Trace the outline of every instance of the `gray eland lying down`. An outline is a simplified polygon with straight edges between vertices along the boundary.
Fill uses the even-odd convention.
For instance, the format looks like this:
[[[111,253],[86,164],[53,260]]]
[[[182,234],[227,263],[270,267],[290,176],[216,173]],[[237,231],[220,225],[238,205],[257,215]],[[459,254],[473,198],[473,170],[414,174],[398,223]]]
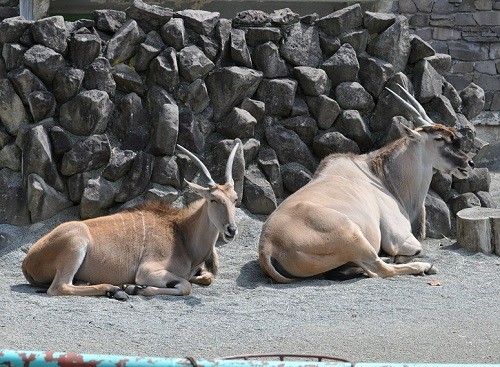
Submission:
[[[451,173],[460,178],[465,178],[473,166],[467,155],[461,150],[454,130],[432,122],[416,99],[402,87],[398,85],[411,103],[389,90],[394,96],[410,110],[417,127],[413,130],[403,125],[404,136],[386,147],[363,155],[343,154],[334,154],[327,157],[321,162],[312,180],[306,185],[283,201],[263,225],[259,246],[259,263],[264,272],[277,282],[286,283],[302,278],[325,274],[340,267],[351,275],[361,271],[371,277],[385,277],[407,274],[425,274],[436,273],[431,264],[423,262],[406,262],[423,251],[421,244],[412,233],[412,227],[425,238],[425,217],[424,200],[430,184],[434,170]],[[388,264],[379,257],[381,251],[394,258],[395,264]]]
[[[177,146],[196,163],[208,179],[208,188],[188,181],[189,186],[203,198],[182,209],[176,209],[167,204],[151,203],[111,215],[82,221],[74,221],[61,224],[31,246],[22,264],[22,271],[31,285],[48,288],[48,295],[81,295],[94,296],[105,295],[122,300],[128,298],[127,294],[154,295],[188,295],[191,290],[191,283],[206,285],[210,284],[217,270],[218,262],[215,246],[220,232],[224,241],[228,242],[234,239],[237,233],[235,218],[235,203],[237,198],[232,177],[232,167],[238,143],[228,157],[226,168],[226,183],[222,185],[214,183],[207,168],[198,158],[181,146]]]

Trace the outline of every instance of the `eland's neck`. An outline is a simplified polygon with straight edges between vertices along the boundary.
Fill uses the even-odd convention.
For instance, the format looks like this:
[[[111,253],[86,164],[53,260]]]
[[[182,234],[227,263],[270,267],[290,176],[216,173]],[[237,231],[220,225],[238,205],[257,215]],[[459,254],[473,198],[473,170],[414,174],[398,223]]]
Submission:
[[[385,147],[379,151],[380,157],[376,171],[379,176],[383,181],[387,188],[395,197],[405,209],[410,219],[413,220],[419,216],[423,204],[432,178],[433,171],[432,162],[424,144],[407,139],[402,139],[399,143],[384,151]]]
[[[190,215],[186,216],[180,224],[183,228],[184,238],[184,243],[187,251],[189,252],[194,263],[198,262],[199,263],[203,262],[211,252],[219,236],[219,232],[215,225],[210,220],[208,213],[208,202],[204,199],[202,199],[192,204]]]

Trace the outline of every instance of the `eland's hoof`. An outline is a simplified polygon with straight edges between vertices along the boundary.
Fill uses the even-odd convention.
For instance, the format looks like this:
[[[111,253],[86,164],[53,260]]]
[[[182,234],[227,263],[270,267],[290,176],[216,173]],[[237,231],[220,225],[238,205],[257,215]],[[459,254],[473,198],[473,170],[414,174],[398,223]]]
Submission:
[[[124,284],[122,287],[122,288],[126,294],[131,295],[137,295],[139,290],[145,289],[147,287],[144,285],[128,284]]]
[[[436,267],[433,266],[435,265],[431,265],[431,267],[426,271],[425,272],[426,275],[433,275],[438,273],[438,271]]]
[[[114,291],[110,291],[105,294],[110,298],[113,298],[120,301],[124,301],[128,299],[128,296],[126,292],[122,290],[118,290]]]

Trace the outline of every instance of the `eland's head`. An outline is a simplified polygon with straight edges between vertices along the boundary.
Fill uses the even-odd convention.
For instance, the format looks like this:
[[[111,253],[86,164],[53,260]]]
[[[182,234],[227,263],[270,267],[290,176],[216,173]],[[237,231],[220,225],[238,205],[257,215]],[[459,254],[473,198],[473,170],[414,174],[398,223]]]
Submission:
[[[430,153],[433,158],[431,163],[434,169],[446,173],[452,174],[460,179],[467,178],[468,174],[474,167],[474,163],[467,154],[461,148],[461,144],[460,140],[457,136],[455,129],[434,123],[428,116],[424,109],[416,99],[404,88],[400,84],[396,84],[408,99],[408,102],[391,89],[386,88],[412,115],[416,128],[412,130],[405,126],[401,125],[410,139],[421,142]]]
[[[191,189],[206,200],[209,219],[222,235],[223,241],[228,242],[233,241],[238,232],[238,230],[235,219],[235,208],[238,197],[234,187],[234,181],[232,177],[232,170],[234,158],[240,143],[237,143],[232,150],[227,160],[226,167],[225,184],[217,184],[212,178],[206,166],[196,156],[180,145],[176,145],[183,153],[190,157],[193,161],[201,170],[209,182],[206,187],[200,185],[186,180]]]

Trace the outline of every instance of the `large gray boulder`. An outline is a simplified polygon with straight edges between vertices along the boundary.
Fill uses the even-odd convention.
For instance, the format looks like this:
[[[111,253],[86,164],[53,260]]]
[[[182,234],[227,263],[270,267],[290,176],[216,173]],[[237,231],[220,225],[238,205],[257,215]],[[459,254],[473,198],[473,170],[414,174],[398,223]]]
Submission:
[[[29,28],[33,23],[33,21],[29,21],[19,16],[5,19],[0,22],[0,44],[10,43],[14,43],[18,42],[23,35]]]
[[[176,52],[174,48],[168,47],[152,60],[149,69],[149,80],[151,84],[154,83],[159,85],[171,93],[172,93],[179,83],[179,69]]]
[[[84,71],[80,69],[68,67],[65,67],[58,70],[55,75],[53,81],[53,89],[54,95],[58,103],[64,103],[68,101],[76,96],[82,84],[84,77]]]
[[[180,75],[184,78],[189,82],[192,82],[197,79],[204,79],[209,72],[215,67],[214,63],[195,45],[191,45],[182,49],[177,55],[178,59],[179,71]]]
[[[166,46],[173,47],[176,51],[180,51],[182,49],[187,46],[189,38],[182,18],[172,18],[161,27],[158,32]],[[149,38],[149,32],[148,35]]]
[[[289,163],[282,166],[282,174],[283,184],[287,191],[293,193],[297,191],[311,181],[313,174],[303,166],[299,163],[293,162],[294,163]]]
[[[467,87],[460,92],[460,97],[462,101],[462,112],[467,119],[471,120],[479,114],[483,110],[485,102],[485,94],[483,89],[479,86],[471,82]]]
[[[121,203],[128,201],[142,194],[146,189],[149,183],[153,171],[154,157],[150,154],[140,151],[136,156],[128,173],[116,195],[115,201]]]
[[[356,142],[362,152],[366,152],[374,148],[374,142],[370,131],[367,124],[357,110],[343,110],[332,128],[344,135],[346,137]]]
[[[358,72],[360,68],[354,48],[349,43],[344,43],[335,54],[322,63],[321,67],[327,74],[332,83],[332,87],[334,88],[339,84],[346,81],[352,82],[356,81]]]
[[[35,42],[43,45],[52,49],[57,53],[64,54],[67,48],[67,37],[68,33],[65,21],[62,16],[53,16],[41,19],[33,23],[31,27],[31,33]]]
[[[95,134],[101,134],[105,132],[109,121],[112,115],[112,111],[114,106],[106,92],[98,90],[90,90],[79,93],[74,99],[67,102],[60,107],[60,125],[70,132],[76,135],[83,136]]]
[[[294,131],[285,128],[281,126],[268,126],[265,131],[265,135],[268,143],[275,151],[281,164],[296,162],[301,164],[309,170],[309,171],[314,172],[318,164],[317,160],[310,151],[307,146]]]
[[[116,89],[123,92],[128,93],[134,92],[135,93],[142,96],[145,92],[145,87],[143,81],[141,77],[133,68],[126,64],[121,63],[114,66],[111,70],[111,74],[113,78],[116,85]]]
[[[39,91],[47,92],[47,89],[43,82],[29,69],[23,67],[10,71],[7,75],[8,79],[10,80],[14,89],[17,94],[21,99],[24,105],[28,106],[29,102],[29,96],[32,92]]]
[[[64,194],[56,190],[47,184],[42,177],[33,173],[28,176],[27,191],[27,200],[28,208],[30,212],[31,220],[34,223],[48,219],[65,209],[74,205],[72,201]]]
[[[246,42],[245,33],[243,29],[231,28],[230,47],[230,51],[231,57],[235,64],[241,66],[251,68],[252,66],[252,60],[249,49]]]
[[[213,117],[216,122],[231,111],[233,107],[239,106],[245,98],[250,97],[255,93],[263,77],[263,73],[255,70],[239,67],[225,67],[211,73],[206,80],[206,84],[213,107]]]
[[[14,70],[23,66],[23,62],[24,54],[28,49],[28,48],[20,44],[16,43],[8,43],[3,45],[1,54],[3,58],[4,64],[6,71]]]
[[[48,185],[61,192],[65,190],[65,184],[57,168],[55,159],[52,153],[51,143],[50,138],[44,126],[42,125],[38,125],[28,130],[24,140],[25,142],[22,148],[22,164],[23,182],[27,184],[29,175],[34,173],[43,178]]]
[[[257,214],[267,215],[273,212],[277,206],[276,198],[272,187],[258,167],[253,166],[247,169],[245,173],[243,202],[246,208],[252,213]]]
[[[24,53],[24,64],[45,83],[51,84],[57,71],[66,65],[64,57],[59,53],[43,45],[35,45]]]
[[[313,68],[306,66],[298,66],[293,69],[293,75],[297,80],[301,89],[305,95],[312,96],[318,96],[322,94],[328,95],[331,85],[330,79],[324,69]]]
[[[220,13],[216,12],[211,12],[202,10],[198,10],[186,9],[188,10],[177,11],[175,14],[176,17],[180,17],[183,19],[186,26],[195,32],[201,35],[210,35],[214,30],[219,21]]]
[[[61,173],[66,176],[70,176],[79,173],[96,169],[105,166],[109,162],[111,155],[111,146],[107,135],[93,135],[82,141],[78,142],[71,150],[64,154],[61,165]]]
[[[278,47],[274,43],[270,41],[259,45],[255,47],[252,53],[252,58],[255,69],[259,70],[263,72],[265,78],[275,78],[284,77],[288,76],[288,69],[284,60],[280,56]]]
[[[289,78],[282,78],[278,79],[263,79],[257,90],[256,95],[257,98],[265,103],[266,107],[266,114],[281,116],[288,116],[292,109],[298,84],[296,80]]]
[[[82,220],[92,218],[109,214],[109,210],[114,202],[114,198],[116,194],[113,185],[101,177],[94,179],[89,179],[87,182],[82,195],[80,205],[80,216]]]
[[[371,93],[374,97],[378,97],[381,93],[388,80],[395,74],[395,70],[392,64],[378,58],[373,57],[365,53],[358,56],[359,64],[359,70],[358,75],[359,81],[367,91]]]
[[[311,27],[299,22],[295,24],[286,30],[286,34],[280,47],[280,53],[283,59],[294,66],[303,66],[318,67],[322,59],[322,55],[320,46],[318,29],[315,27]]]
[[[109,62],[106,58],[102,57],[97,57],[85,70],[85,74],[82,85],[85,89],[90,90],[98,90],[106,92],[110,97],[114,97],[116,90],[116,83],[111,73],[111,66]]]
[[[161,157],[156,157],[155,159],[154,166],[151,178],[151,182],[156,183],[162,185],[168,185],[179,189],[181,188],[181,184],[179,167],[177,163],[177,156],[163,156]]]
[[[320,131],[314,139],[313,144],[313,149],[316,156],[323,158],[333,153],[352,153],[359,154],[360,150],[357,144],[352,140],[346,137],[339,132],[335,131],[328,130],[326,131]]]
[[[396,72],[403,71],[407,64],[411,48],[409,26],[407,17],[398,16],[393,24],[383,32],[371,40],[367,48],[367,52],[371,55],[386,61],[392,64]]]
[[[231,139],[242,138],[250,138],[254,137],[254,128],[257,123],[255,119],[248,111],[235,107],[227,116],[224,120],[216,125],[216,131],[222,134],[222,135]]]
[[[142,30],[147,33],[153,30],[158,30],[160,27],[171,19],[173,15],[173,11],[171,9],[156,5],[151,5],[147,4],[141,0],[133,0],[132,4],[126,9],[127,16],[137,22]]]
[[[101,10],[96,10],[92,12],[92,16],[96,29],[97,29],[103,32],[115,33],[126,21],[127,15],[124,11],[119,10],[107,9]]]
[[[426,213],[426,237],[431,238],[440,238],[452,236],[450,212],[444,200],[431,190],[429,190],[424,202]]]
[[[337,36],[346,31],[355,28],[362,26],[363,22],[363,15],[361,7],[359,4],[357,4],[338,10],[326,16],[321,18],[316,21],[316,25],[326,34],[332,36]]]
[[[131,58],[135,53],[141,43],[145,40],[146,36],[143,30],[140,28],[135,20],[129,18],[118,30],[108,42],[105,53],[105,57],[109,60],[110,64],[113,65],[123,62]]]
[[[366,113],[372,111],[375,106],[372,96],[364,89],[362,85],[357,82],[343,82],[338,85],[335,89],[335,94],[336,100],[341,108],[345,110],[357,110]]]
[[[135,65],[135,70],[138,72],[142,72],[147,71],[149,67],[151,62],[154,58],[160,54],[164,47],[164,43],[159,33],[154,31],[152,31],[147,34],[145,41],[138,46],[137,52],[133,57]],[[181,46],[184,47],[184,45]]]
[[[86,68],[89,65],[100,55],[101,51],[101,40],[96,34],[77,33],[72,36],[70,41],[69,48],[69,55],[72,62],[75,67],[82,69]]]
[[[27,203],[27,195],[25,187],[22,183],[21,173],[13,171],[7,168],[0,169],[0,186],[3,188],[0,191],[0,223],[15,225],[25,225],[30,224],[30,215]]]
[[[313,140],[318,130],[318,124],[315,119],[307,115],[301,115],[297,116],[291,117],[281,121],[284,127],[293,131],[309,146],[312,146]]]
[[[108,163],[105,167],[102,172],[102,177],[107,180],[112,182],[116,181],[125,175],[130,169],[135,158],[137,154],[130,150],[123,150],[116,148],[111,151],[111,156]]]
[[[5,78],[0,80],[0,119],[8,132],[15,137],[18,131],[21,127],[29,122],[29,117],[20,97],[16,93],[11,82]]]
[[[306,100],[309,110],[317,122],[318,127],[325,130],[330,128],[335,121],[339,114],[341,109],[338,103],[333,99],[325,95],[321,95],[317,97],[307,97]]]
[[[279,162],[275,151],[271,148],[265,148],[259,150],[257,161],[260,169],[264,172],[266,177],[270,184],[276,197],[283,197],[284,193],[284,189],[282,176]]]
[[[442,82],[443,78],[432,66],[428,61],[424,59],[416,63],[414,70],[413,77],[413,83],[415,90],[415,98],[421,103],[425,103],[429,101],[442,93]]]
[[[165,155],[172,156],[174,153],[179,131],[179,109],[177,105],[171,104],[164,104],[161,109],[154,122],[152,128],[148,147],[150,152],[155,155]]]

